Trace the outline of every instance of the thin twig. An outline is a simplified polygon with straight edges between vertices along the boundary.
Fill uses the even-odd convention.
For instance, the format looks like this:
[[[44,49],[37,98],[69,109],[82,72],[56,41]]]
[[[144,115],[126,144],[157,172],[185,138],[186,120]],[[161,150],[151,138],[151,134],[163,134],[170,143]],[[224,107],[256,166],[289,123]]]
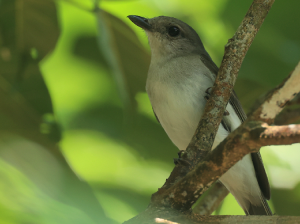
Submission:
[[[250,142],[250,139],[247,144],[252,145],[257,145],[257,147],[272,145],[287,145],[300,142],[300,125],[290,124],[291,125],[277,126],[269,126],[266,124],[261,126],[267,128],[262,132],[259,131],[262,129],[255,131],[257,130],[253,130],[250,134],[252,135],[256,135],[260,134],[260,135],[259,139],[252,139],[251,138],[252,142]]]

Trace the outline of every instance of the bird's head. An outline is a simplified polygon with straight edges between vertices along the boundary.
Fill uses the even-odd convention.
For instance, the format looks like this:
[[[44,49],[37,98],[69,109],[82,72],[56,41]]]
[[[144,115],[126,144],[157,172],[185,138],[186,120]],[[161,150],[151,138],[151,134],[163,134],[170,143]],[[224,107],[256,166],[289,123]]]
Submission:
[[[163,16],[156,17],[149,19],[133,15],[127,17],[136,25],[142,28],[147,34],[152,54],[152,58],[154,56],[158,59],[162,57],[166,58],[170,58],[177,57],[194,54],[200,54],[205,51],[202,43],[198,35],[194,29],[185,23],[175,18]]]

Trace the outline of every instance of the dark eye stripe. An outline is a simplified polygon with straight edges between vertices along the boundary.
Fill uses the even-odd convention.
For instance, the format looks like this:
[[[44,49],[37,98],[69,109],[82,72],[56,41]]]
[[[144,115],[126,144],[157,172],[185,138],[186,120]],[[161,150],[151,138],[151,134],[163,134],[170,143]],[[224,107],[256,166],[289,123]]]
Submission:
[[[180,32],[180,29],[176,26],[171,26],[168,30],[168,34],[172,37],[178,36]]]

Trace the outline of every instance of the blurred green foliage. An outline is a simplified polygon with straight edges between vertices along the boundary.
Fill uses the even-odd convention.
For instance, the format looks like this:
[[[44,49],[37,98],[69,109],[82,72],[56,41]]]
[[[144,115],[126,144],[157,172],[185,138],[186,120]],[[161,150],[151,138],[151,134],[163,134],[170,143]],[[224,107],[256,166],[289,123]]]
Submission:
[[[132,217],[145,209],[150,201],[150,197],[164,182],[173,167],[173,158],[177,156],[177,150],[155,119],[146,93],[144,89],[150,54],[146,36],[142,30],[130,23],[126,15],[137,15],[148,17],[163,15],[176,17],[186,22],[196,29],[208,51],[216,63],[220,64],[226,42],[234,33],[252,1],[224,0],[168,0],[102,1],[98,4],[101,10],[94,10],[95,1],[81,0],[0,0],[0,185],[0,224],[27,223],[120,223]],[[235,88],[247,112],[257,98],[281,82],[295,66],[300,57],[300,31],[298,27],[300,2],[294,1],[290,2],[276,1],[250,49],[242,66]],[[272,188],[272,198],[269,204],[277,215],[300,215],[300,188],[299,144],[291,146],[266,147],[261,150]],[[244,214],[230,194],[220,209],[220,214]]]

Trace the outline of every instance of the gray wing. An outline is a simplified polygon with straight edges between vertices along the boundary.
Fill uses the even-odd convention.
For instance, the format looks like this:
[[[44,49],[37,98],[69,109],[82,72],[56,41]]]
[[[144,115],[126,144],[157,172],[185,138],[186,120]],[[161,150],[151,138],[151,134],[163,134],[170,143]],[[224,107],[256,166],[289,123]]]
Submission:
[[[268,200],[270,199],[270,188],[267,175],[266,173],[260,153],[256,153],[251,153],[251,155],[256,175],[259,186],[264,197]],[[231,96],[229,100],[230,105],[232,106],[242,123],[247,119],[247,117],[242,107],[234,90],[233,89]],[[215,64],[210,57],[207,52],[204,52],[200,57],[201,61],[207,66],[212,73],[216,76],[218,71],[218,67]],[[222,126],[225,122],[225,126],[231,127],[230,126],[230,124],[226,123],[227,118],[222,120]]]
[[[267,175],[265,170],[260,152],[256,153],[251,153],[251,157],[253,162],[254,167],[258,183],[262,192],[263,196],[268,200],[270,199],[270,188]],[[243,122],[245,121],[247,117],[244,111],[243,110],[241,105],[234,90],[233,90],[232,94],[230,98],[229,102],[234,109],[241,121]]]
[[[230,105],[232,106],[242,123],[247,119],[247,116],[244,111],[234,90],[233,89],[231,96],[229,100]]]

